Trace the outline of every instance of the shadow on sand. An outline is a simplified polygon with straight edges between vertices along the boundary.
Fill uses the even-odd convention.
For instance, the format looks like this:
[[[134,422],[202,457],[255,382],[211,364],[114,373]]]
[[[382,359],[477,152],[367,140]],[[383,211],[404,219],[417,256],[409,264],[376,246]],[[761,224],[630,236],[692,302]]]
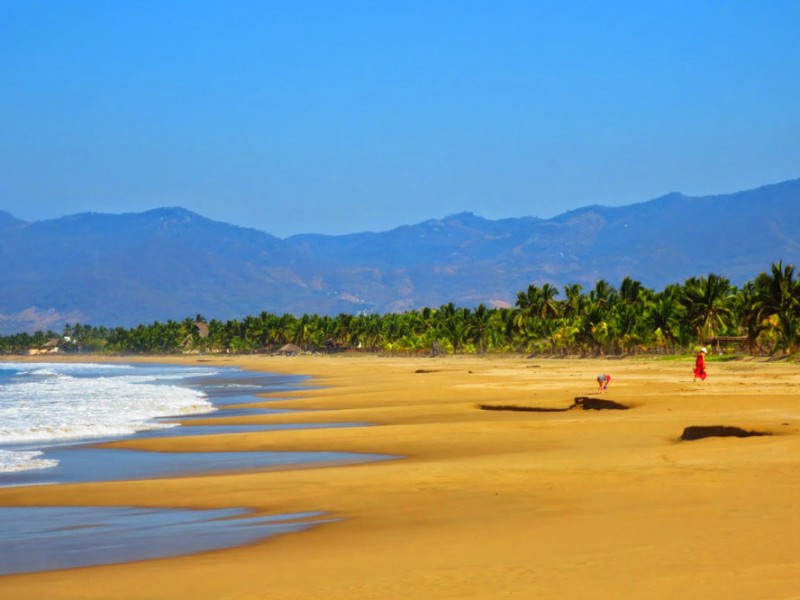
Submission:
[[[772,435],[768,432],[750,431],[738,427],[715,425],[713,426],[690,426],[685,428],[680,438],[683,441],[691,441],[711,437],[740,437],[767,436]]]
[[[484,410],[511,411],[530,412],[567,412],[575,409],[588,410],[628,410],[630,406],[609,400],[587,397],[575,397],[572,405],[564,408],[540,407],[534,407],[514,405],[502,405],[478,404],[477,408]]]

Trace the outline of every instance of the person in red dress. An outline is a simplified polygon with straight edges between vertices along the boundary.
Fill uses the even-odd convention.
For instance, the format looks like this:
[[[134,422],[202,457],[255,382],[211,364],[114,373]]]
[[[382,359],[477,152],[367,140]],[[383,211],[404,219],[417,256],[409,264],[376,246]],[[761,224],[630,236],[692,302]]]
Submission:
[[[702,381],[706,380],[707,375],[705,361],[705,356],[708,350],[704,347],[702,347],[696,358],[695,366],[693,371],[694,375],[694,381],[697,381],[698,377]]]

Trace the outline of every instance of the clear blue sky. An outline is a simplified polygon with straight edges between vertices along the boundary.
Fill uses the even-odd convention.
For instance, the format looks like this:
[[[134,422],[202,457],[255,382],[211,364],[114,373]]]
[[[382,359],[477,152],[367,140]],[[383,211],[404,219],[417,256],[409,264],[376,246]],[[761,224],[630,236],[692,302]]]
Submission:
[[[337,234],[390,228],[468,210],[485,217],[550,216],[588,204],[625,205],[677,191],[690,195],[726,193],[800,177],[800,1],[473,1],[465,0],[347,1],[0,0],[0,209],[30,221],[80,212],[135,212],[163,206],[182,206],[216,220],[258,228],[282,237],[303,232]]]

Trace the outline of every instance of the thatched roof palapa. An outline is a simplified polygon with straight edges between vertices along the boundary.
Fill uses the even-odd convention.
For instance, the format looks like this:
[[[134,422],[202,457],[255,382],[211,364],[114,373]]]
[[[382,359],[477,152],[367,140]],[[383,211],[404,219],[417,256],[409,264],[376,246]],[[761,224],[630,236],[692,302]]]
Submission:
[[[289,343],[276,350],[276,354],[292,355],[301,353],[304,351],[299,346]]]

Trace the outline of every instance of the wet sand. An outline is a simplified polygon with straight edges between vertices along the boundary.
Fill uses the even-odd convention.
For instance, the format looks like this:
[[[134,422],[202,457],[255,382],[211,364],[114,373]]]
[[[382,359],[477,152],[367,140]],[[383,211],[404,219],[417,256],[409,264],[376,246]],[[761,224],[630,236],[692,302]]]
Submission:
[[[329,357],[184,357],[171,362],[236,365],[253,370],[310,375],[319,388],[280,393],[281,400],[268,406],[299,411],[230,417],[246,424],[311,423],[370,423],[363,427],[300,429],[219,435],[156,437],[115,443],[108,446],[172,452],[324,451],[398,455],[404,459],[362,464],[108,483],[104,482],[0,489],[0,506],[122,506],[206,509],[249,508],[259,515],[325,512],[331,522],[244,546],[177,558],[0,577],[0,598],[394,599],[489,598],[799,598],[800,584],[800,365],[759,361],[711,362],[706,383],[692,383],[691,361],[547,359],[494,357],[396,358],[338,355]],[[771,435],[680,440],[685,427],[718,425]],[[567,408],[580,396],[614,401],[629,410],[548,410]],[[613,374],[605,396],[595,396],[597,373]],[[480,410],[479,405],[528,410]]]

